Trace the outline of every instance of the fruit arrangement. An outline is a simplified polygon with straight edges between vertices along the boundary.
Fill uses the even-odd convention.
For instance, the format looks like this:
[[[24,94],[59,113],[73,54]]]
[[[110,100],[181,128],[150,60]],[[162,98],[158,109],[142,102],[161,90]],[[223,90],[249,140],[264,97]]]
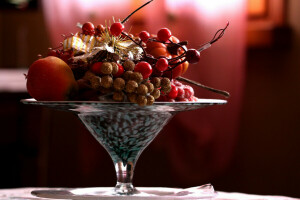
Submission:
[[[82,29],[75,34],[68,36],[63,36],[64,39],[60,47],[53,49],[50,48],[47,57],[38,59],[30,67],[26,76],[27,82],[27,89],[30,95],[37,100],[44,101],[82,100],[91,101],[116,101],[121,102],[125,101],[135,103],[141,106],[150,105],[157,101],[165,101],[169,102],[182,101],[197,101],[192,87],[181,82],[184,82],[198,86],[226,96],[230,96],[227,92],[211,88],[182,77],[187,70],[190,64],[198,63],[200,59],[200,52],[208,48],[215,42],[221,38],[228,26],[228,22],[225,28],[218,30],[211,41],[203,45],[198,49],[187,49],[188,42],[180,40],[172,34],[168,28],[163,28],[158,31],[156,35],[143,31],[135,36],[124,31],[126,21],[136,12],[151,2],[151,0],[140,7],[123,20],[105,26],[100,24],[95,27],[93,23],[89,22],[77,25]]]

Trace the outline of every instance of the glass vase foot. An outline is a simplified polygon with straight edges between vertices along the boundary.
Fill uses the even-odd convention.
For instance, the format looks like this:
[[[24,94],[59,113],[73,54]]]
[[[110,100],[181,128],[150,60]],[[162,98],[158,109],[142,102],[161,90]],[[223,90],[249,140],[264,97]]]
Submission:
[[[168,200],[175,199],[180,199],[184,200],[193,199],[210,200],[214,198],[217,194],[211,184],[207,184],[201,186],[184,189],[170,188],[154,188],[156,187],[151,188],[141,187],[137,188],[138,192],[134,194],[129,196],[125,195],[120,195],[115,193],[113,188],[105,188],[107,187],[99,188],[88,188],[72,189],[40,190],[36,190],[31,193],[35,196],[43,198],[64,199],[68,199],[95,200],[99,199],[104,200],[108,199],[110,200],[114,199],[129,200],[140,200],[144,199],[149,200],[157,200],[164,199]]]

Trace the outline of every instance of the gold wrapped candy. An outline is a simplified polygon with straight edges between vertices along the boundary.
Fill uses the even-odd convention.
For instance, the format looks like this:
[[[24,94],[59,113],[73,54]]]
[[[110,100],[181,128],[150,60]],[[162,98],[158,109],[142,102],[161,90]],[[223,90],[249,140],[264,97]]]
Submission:
[[[82,53],[86,53],[90,52],[95,45],[96,41],[96,39],[94,36],[81,34],[75,34],[75,35],[64,40],[63,45],[63,47],[64,51],[73,50],[75,54]]]

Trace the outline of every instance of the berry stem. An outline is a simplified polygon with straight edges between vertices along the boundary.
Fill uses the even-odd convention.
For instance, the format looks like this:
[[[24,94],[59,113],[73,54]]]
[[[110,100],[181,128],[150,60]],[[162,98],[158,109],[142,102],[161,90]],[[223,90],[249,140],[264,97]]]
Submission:
[[[220,29],[216,32],[214,36],[211,40],[211,41],[208,42],[200,46],[201,47],[197,50],[200,52],[204,50],[209,48],[212,44],[216,42],[220,39],[222,38],[225,33],[225,32],[229,25],[229,22],[227,22],[226,26],[222,29]]]
[[[209,87],[195,81],[182,77],[178,77],[175,79],[182,81],[195,85],[208,90],[219,94],[225,96],[227,98],[231,95],[228,92],[224,91]]]
[[[169,42],[175,45],[180,47],[184,52],[185,53],[186,53],[186,49],[182,46],[184,45],[187,45],[187,41],[179,42],[180,43],[175,43],[169,39]]]
[[[135,13],[139,10],[153,1],[154,0],[151,0],[147,2],[135,10],[129,15],[124,19],[120,22],[123,24]]]

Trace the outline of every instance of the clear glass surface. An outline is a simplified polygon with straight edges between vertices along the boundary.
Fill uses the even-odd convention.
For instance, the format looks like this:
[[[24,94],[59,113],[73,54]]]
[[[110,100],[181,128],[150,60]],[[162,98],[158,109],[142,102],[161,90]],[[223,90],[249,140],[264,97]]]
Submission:
[[[128,195],[135,196],[143,196],[140,191],[135,188],[132,183],[135,165],[143,150],[150,144],[160,131],[176,113],[183,111],[193,110],[212,105],[218,105],[225,104],[226,100],[210,99],[200,99],[196,102],[156,102],[150,106],[139,106],[135,104],[123,102],[122,103],[114,102],[82,101],[37,101],[33,99],[21,100],[24,104],[44,106],[60,110],[68,111],[76,113],[80,120],[94,137],[107,151],[112,159],[115,167],[117,179],[116,185],[112,191],[101,193],[101,196],[113,195],[120,196]],[[47,197],[40,192],[36,193],[32,193],[41,197]],[[214,189],[210,187],[211,196],[214,196]],[[209,196],[206,191],[205,196]],[[69,192],[60,192],[63,194]]]

